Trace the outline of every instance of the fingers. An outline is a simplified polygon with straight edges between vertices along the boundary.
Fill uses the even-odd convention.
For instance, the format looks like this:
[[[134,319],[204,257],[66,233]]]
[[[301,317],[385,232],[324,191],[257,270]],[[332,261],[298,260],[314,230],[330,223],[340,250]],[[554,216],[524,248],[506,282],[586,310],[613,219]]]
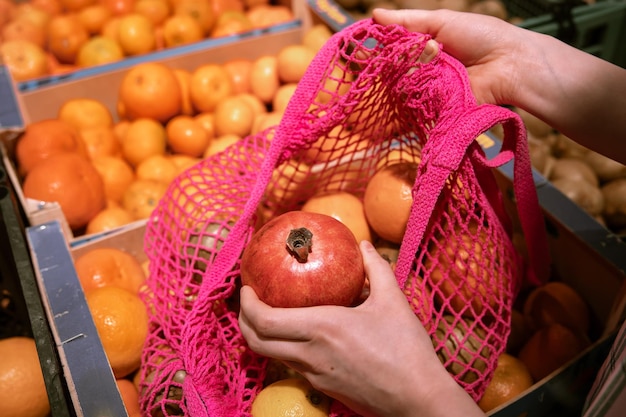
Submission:
[[[416,9],[408,10],[374,9],[372,15],[375,22],[384,25],[397,24],[403,26],[411,31],[430,34],[435,38],[444,22],[439,16],[439,14],[432,11]]]
[[[386,293],[392,290],[396,290],[399,289],[396,278],[388,262],[382,258],[371,243],[367,241],[361,241],[360,247],[363,258],[366,273],[368,277],[370,285],[370,294],[382,293]]]

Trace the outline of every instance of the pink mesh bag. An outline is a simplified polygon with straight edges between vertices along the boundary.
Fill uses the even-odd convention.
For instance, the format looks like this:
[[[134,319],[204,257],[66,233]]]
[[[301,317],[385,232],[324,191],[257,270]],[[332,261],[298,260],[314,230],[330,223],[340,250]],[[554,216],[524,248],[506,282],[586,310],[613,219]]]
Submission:
[[[509,332],[512,304],[524,278],[535,284],[547,279],[549,265],[544,227],[531,172],[524,126],[515,113],[498,106],[478,105],[471,92],[465,67],[442,51],[427,65],[417,61],[429,37],[397,26],[381,26],[364,19],[334,35],[316,56],[299,85],[278,126],[247,137],[222,152],[197,164],[177,177],[153,213],[146,230],[145,247],[151,264],[145,300],[150,304],[150,332],[143,354],[141,372],[141,407],[146,416],[246,416],[268,372],[269,360],[250,351],[238,328],[239,257],[255,229],[270,217],[299,208],[310,197],[318,193],[343,190],[362,198],[369,179],[380,168],[393,163],[398,157],[420,159],[413,191],[413,205],[395,271],[410,304],[430,334],[439,357],[458,383],[478,401],[491,377],[499,354],[504,351]],[[512,244],[512,217],[507,212],[493,170],[514,158],[515,213],[529,247],[528,262],[524,262]],[[503,145],[498,155],[488,160],[475,138],[499,123],[504,129]],[[330,411],[332,416],[351,416],[355,414],[335,400]]]

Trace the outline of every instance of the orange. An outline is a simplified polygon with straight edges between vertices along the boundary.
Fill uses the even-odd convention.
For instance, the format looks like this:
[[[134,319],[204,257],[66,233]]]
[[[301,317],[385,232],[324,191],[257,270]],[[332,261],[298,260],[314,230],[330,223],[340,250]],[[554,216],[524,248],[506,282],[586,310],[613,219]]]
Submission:
[[[105,24],[112,16],[111,10],[102,4],[93,4],[84,8],[78,12],[78,17],[79,19],[90,35],[100,34]]]
[[[120,157],[110,156],[105,155],[96,157],[91,161],[93,166],[99,173],[103,179],[106,198],[115,202],[120,202],[124,193],[128,187],[135,179],[135,174],[130,164]]]
[[[45,50],[30,41],[22,40],[13,40],[0,43],[0,57],[8,69],[12,77],[16,81],[23,81],[43,76],[48,73],[48,62]]]
[[[147,158],[138,165],[136,169],[136,179],[146,179],[158,181],[168,185],[178,175],[178,168],[173,160],[168,155],[154,155]]]
[[[218,103],[214,111],[215,125],[215,131],[216,135],[220,136],[228,134],[234,134],[243,137],[247,136],[251,132],[255,118],[255,113],[248,101],[236,95],[233,95]]]
[[[302,39],[301,43],[316,52],[320,50],[323,45],[329,40],[332,35],[332,32],[329,27],[322,23],[316,23],[307,30],[305,32]]]
[[[195,115],[194,119],[199,122],[208,134],[210,139],[213,139],[215,136],[215,118],[213,112],[203,112]]]
[[[4,42],[15,40],[24,40],[32,42],[41,48],[45,48],[45,31],[44,27],[40,26],[33,22],[24,18],[9,21],[4,27],[1,27],[0,39]]]
[[[85,294],[87,304],[92,316],[106,355],[116,378],[121,378],[130,374],[140,366],[142,349],[148,333],[148,319],[146,307],[138,295],[125,289],[113,286],[106,286],[91,290]]]
[[[182,102],[181,107],[181,114],[191,116],[195,114],[195,110],[191,101],[190,92],[191,72],[185,69],[175,68],[173,71],[180,85]]]
[[[143,54],[156,50],[156,39],[153,25],[149,18],[144,15],[137,13],[131,13],[121,17],[119,23],[117,37],[119,44],[126,55],[131,56]]]
[[[60,5],[67,11],[72,12],[79,11],[92,4],[96,3],[97,0],[59,0]]]
[[[40,8],[33,5],[28,2],[16,2],[17,6],[15,7],[14,12],[12,19],[17,20],[25,19],[35,24],[40,27],[44,28],[49,22],[52,16],[50,13]]]
[[[294,19],[293,13],[289,7],[281,5],[260,4],[249,8],[246,14],[255,28],[261,28],[276,25],[282,23],[288,22]]]
[[[213,112],[218,103],[233,94],[233,85],[229,74],[221,65],[215,64],[202,64],[193,71],[190,86],[191,100],[195,109],[199,112]]]
[[[245,0],[210,0],[214,13],[217,17],[223,12],[228,10],[243,11],[245,10],[246,6],[244,3]],[[176,1],[172,0],[170,1]]]
[[[217,137],[216,137],[211,141],[209,145],[205,150],[203,154],[203,158],[207,158],[220,152],[224,150],[228,147],[236,143],[242,139],[240,136],[233,134],[229,134]]]
[[[88,157],[92,160],[100,156],[119,156],[121,151],[121,146],[115,135],[112,127],[106,126],[96,126],[98,127],[85,128],[80,130],[80,137],[85,145]]]
[[[209,0],[179,0],[174,2],[175,4],[173,14],[180,15],[187,15],[192,17],[197,20],[205,35],[209,33],[216,21],[216,16],[213,11],[211,4]]]
[[[58,14],[62,12],[62,6],[59,0],[30,0],[29,4],[48,13],[49,15],[53,15]]]
[[[350,88],[352,80],[351,74],[343,70],[338,66],[334,66],[329,75],[325,79],[323,89],[321,90],[316,98],[316,102],[323,103],[328,103],[332,99],[346,94]]]
[[[51,17],[50,21],[47,26],[48,50],[53,53],[60,63],[69,64],[74,64],[81,46],[89,40],[89,33],[76,14],[60,14]]]
[[[163,155],[166,151],[167,140],[165,127],[155,120],[148,118],[142,118],[132,121],[124,136],[122,143],[122,157],[134,167],[138,166],[141,162],[153,155]]]
[[[298,83],[308,68],[315,55],[314,51],[308,47],[302,44],[294,44],[283,47],[277,54],[277,65],[279,78],[284,83]]]
[[[163,31],[163,39],[164,47],[174,47],[197,42],[204,39],[204,35],[203,30],[199,22],[191,16],[184,14],[174,15],[167,18],[162,25]]]
[[[250,70],[252,66],[252,60],[244,58],[235,58],[229,60],[222,64],[223,68],[227,71],[230,76],[233,88],[233,94],[246,93],[250,93]]]
[[[100,35],[111,39],[118,43],[119,42],[118,31],[119,25],[122,17],[117,16],[113,16],[105,22],[100,31]]]
[[[55,154],[62,152],[76,152],[87,157],[86,147],[80,138],[78,130],[66,122],[56,119],[44,119],[27,125],[25,131],[19,138],[16,145],[16,157],[19,173],[23,175],[27,173],[35,166],[44,160]]]
[[[358,243],[363,240],[372,241],[370,229],[365,216],[362,202],[355,196],[347,192],[339,191],[341,192],[326,193],[313,196],[305,202],[301,209],[302,211],[319,213],[328,215],[338,220],[347,226],[352,231]]]
[[[127,130],[130,125],[131,122],[127,120],[118,120],[120,121],[114,123],[113,129],[116,137],[120,143],[122,142]]]
[[[297,83],[287,83],[280,86],[276,92],[273,99],[272,104],[272,110],[283,114],[287,106],[297,87]]]
[[[70,98],[64,102],[58,111],[57,115],[58,119],[65,121],[78,129],[82,129],[96,127],[111,127],[113,124],[113,118],[111,113],[107,107],[99,100],[90,98]]]
[[[101,210],[105,207],[106,201],[103,179],[87,158],[76,153],[65,152],[54,154],[31,169],[25,179],[23,185],[23,192],[25,197],[48,202],[58,202],[71,230],[78,230],[83,227]]]
[[[588,339],[565,326],[558,323],[554,323],[540,329],[535,332],[528,340],[521,349],[517,357],[525,363],[535,381],[539,381],[567,363],[588,347],[590,343]]]
[[[130,253],[115,247],[99,247],[87,251],[75,259],[74,264],[78,277],[84,292],[87,293],[96,288],[100,288],[106,286],[114,286],[125,289],[134,293],[138,293],[140,288],[144,284],[146,277],[139,261]]]
[[[139,397],[139,393],[136,385],[131,380],[122,378],[122,379],[117,378],[116,381],[119,392],[129,417],[141,417],[141,411]]]
[[[278,74],[278,70],[277,57],[273,55],[264,55],[254,60],[250,70],[250,89],[251,93],[258,97],[264,103],[269,104],[272,102],[273,98],[281,83]]]
[[[248,103],[253,111],[254,117],[255,119],[260,115],[268,113],[268,108],[265,103],[264,103],[257,97],[251,93],[239,93],[234,96]]]
[[[145,180],[135,179],[125,191],[122,200],[122,207],[130,212],[136,220],[145,219],[149,217],[167,190],[168,185],[156,180]]]
[[[17,6],[12,0],[0,0],[0,28],[9,21],[14,18]]]
[[[533,385],[533,379],[526,365],[519,359],[509,354],[503,353],[498,358],[497,365],[491,380],[478,404],[483,411],[487,412],[503,404],[516,397]]]
[[[169,147],[174,153],[178,153],[194,157],[200,157],[210,142],[211,139],[205,129],[197,120],[190,116],[184,115],[179,115],[171,119],[166,125],[167,139],[167,143]]]
[[[109,200],[108,206],[96,214],[88,223],[85,230],[85,234],[92,234],[104,232],[119,228],[134,221],[135,220],[131,214],[123,208],[114,206],[116,203]]]
[[[114,16],[121,16],[132,12],[133,11],[136,0],[99,0],[100,3],[105,5],[112,12]]]
[[[119,61],[125,57],[124,52],[118,42],[106,36],[94,36],[81,46],[76,59],[76,64],[81,67],[88,67],[110,63]]]
[[[27,337],[14,336],[0,340],[0,388],[0,404],[2,404],[2,417],[44,417],[49,415],[50,407],[39,357],[34,339]]]
[[[363,200],[365,215],[373,231],[381,237],[393,243],[400,244],[404,235],[413,201],[412,196],[412,188],[416,178],[417,164],[401,162],[390,165],[376,172],[369,181],[366,187]]]
[[[133,7],[134,12],[141,14],[147,17],[155,27],[163,23],[170,14],[170,8],[168,0],[137,0]]]
[[[237,11],[224,11],[218,18],[210,33],[210,37],[217,38],[215,37],[229,36],[252,30],[254,27],[252,23],[245,13]]]
[[[590,326],[590,313],[589,308],[582,296],[566,283],[557,281],[551,281],[543,285],[532,290],[526,299],[523,308],[523,312],[526,319],[532,329],[537,329],[553,323],[559,323],[583,334],[587,334]]]
[[[119,98],[125,109],[126,117],[132,120],[142,117],[152,118],[160,122],[165,122],[174,116],[180,113],[182,105],[182,95],[179,82],[172,69],[163,64],[152,62],[138,64],[130,69],[123,77],[119,90]]]

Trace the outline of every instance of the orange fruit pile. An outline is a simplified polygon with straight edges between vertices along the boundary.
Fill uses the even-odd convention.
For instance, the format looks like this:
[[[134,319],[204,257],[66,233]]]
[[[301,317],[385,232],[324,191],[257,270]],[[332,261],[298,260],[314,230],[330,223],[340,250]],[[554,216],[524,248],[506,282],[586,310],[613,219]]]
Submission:
[[[17,142],[16,159],[26,197],[44,201],[58,201],[74,235],[101,233],[149,217],[174,178],[201,159],[214,155],[246,136],[277,125],[306,65],[296,61],[302,56],[312,57],[316,51],[304,44],[285,47],[277,56],[264,55],[256,59],[234,58],[221,64],[205,63],[190,71],[156,62],[141,63],[126,71],[119,85],[116,109],[110,109],[97,99],[82,97],[70,98],[57,110],[57,118],[31,123]],[[80,154],[88,163],[72,158],[71,164],[57,170],[58,163],[48,162],[33,175],[28,175],[34,166],[54,155],[61,152]],[[154,19],[163,12],[161,0],[140,0],[141,9],[154,15]],[[206,11],[199,0],[176,3],[183,11],[197,10],[200,14]],[[104,7],[100,4],[98,8],[88,6],[85,14],[94,26]],[[310,30],[319,45],[331,35],[328,30],[320,31],[321,24]],[[81,177],[69,175],[71,170],[84,173]],[[111,11],[110,16],[121,17]]]
[[[73,0],[30,0],[19,2],[3,0],[0,21],[0,56],[17,82],[35,78],[118,61],[125,58],[213,38],[236,34],[293,20],[294,16],[290,8],[281,4],[272,4],[267,1],[255,2],[212,0],[94,0],[87,1]]]

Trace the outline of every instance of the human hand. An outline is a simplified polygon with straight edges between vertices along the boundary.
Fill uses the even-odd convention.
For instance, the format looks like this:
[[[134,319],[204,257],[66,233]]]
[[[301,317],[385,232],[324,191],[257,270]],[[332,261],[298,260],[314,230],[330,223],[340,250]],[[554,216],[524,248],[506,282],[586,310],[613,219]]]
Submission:
[[[474,402],[450,376],[435,354],[430,337],[410,307],[388,263],[380,256],[369,242],[362,242],[360,246],[370,284],[370,293],[367,299],[357,307],[323,306],[300,308],[273,308],[261,302],[250,287],[243,287],[241,293],[240,328],[251,349],[260,354],[281,360],[306,377],[316,388],[337,399],[363,416],[448,415],[454,408],[449,408],[456,400],[462,407],[463,415],[482,414]]]
[[[384,25],[397,24],[405,27],[411,31],[429,34],[443,46],[443,50],[464,64],[467,69],[473,92],[479,103],[502,104],[510,104],[517,88],[515,73],[518,69],[516,57],[527,52],[519,51],[520,45],[526,44],[519,37],[524,35],[527,31],[494,17],[473,13],[462,13],[444,9],[436,10],[398,10],[374,9],[373,18],[375,22]]]

